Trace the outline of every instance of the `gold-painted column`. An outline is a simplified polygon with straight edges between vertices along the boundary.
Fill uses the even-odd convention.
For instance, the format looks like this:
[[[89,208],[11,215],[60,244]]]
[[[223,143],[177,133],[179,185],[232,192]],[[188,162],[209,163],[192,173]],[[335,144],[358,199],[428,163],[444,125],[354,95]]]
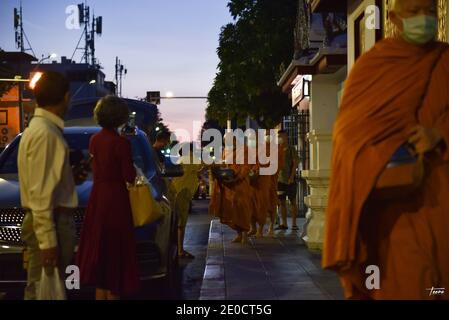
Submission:
[[[439,23],[438,38],[441,42],[442,41],[448,42],[448,12],[448,0],[438,0],[438,7]]]

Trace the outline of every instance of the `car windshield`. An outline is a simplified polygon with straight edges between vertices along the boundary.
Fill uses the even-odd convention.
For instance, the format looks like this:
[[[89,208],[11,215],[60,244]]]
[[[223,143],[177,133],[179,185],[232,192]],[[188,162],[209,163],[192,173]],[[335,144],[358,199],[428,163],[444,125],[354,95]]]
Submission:
[[[88,133],[78,133],[74,134],[63,134],[66,140],[70,150],[70,162],[72,166],[78,164],[81,160],[89,158],[89,142],[92,134]],[[4,151],[6,158],[1,165],[0,170],[0,175],[6,175],[9,177],[17,176],[18,172],[17,162],[19,143],[10,145],[12,146]],[[136,138],[131,139],[133,157],[134,163],[146,173],[149,169],[144,156],[144,147],[141,140]],[[90,174],[88,179],[92,179]]]
[[[88,150],[91,134],[85,133],[78,133],[76,134],[65,134],[64,136],[66,140],[70,150],[70,156],[69,156],[71,165],[79,164],[80,161],[84,159],[88,159],[89,155],[89,150]],[[1,165],[0,170],[0,174],[5,175],[17,175],[18,171],[17,160],[18,156],[19,144],[18,143],[11,145],[11,149],[6,149],[5,152],[6,157],[5,161]]]

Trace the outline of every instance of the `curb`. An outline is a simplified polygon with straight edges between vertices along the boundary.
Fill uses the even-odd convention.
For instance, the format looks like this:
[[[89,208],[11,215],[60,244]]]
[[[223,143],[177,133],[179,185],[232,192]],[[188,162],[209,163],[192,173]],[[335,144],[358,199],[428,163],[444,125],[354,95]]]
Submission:
[[[217,220],[212,220],[210,226],[207,254],[205,270],[199,300],[226,300],[226,292],[225,275],[223,249],[223,231],[221,223]]]

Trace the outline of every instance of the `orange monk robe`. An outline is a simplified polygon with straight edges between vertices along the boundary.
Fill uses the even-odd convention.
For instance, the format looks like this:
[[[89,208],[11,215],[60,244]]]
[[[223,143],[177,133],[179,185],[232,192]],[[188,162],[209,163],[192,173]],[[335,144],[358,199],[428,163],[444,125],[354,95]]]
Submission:
[[[263,226],[266,222],[268,214],[267,210],[268,206],[266,194],[266,176],[260,176],[260,164],[257,160],[257,156],[255,158],[255,164],[249,164],[249,159],[247,155],[245,158],[245,163],[248,163],[249,170],[254,173],[254,177],[250,179],[250,186],[251,212],[252,221],[257,222],[259,226]],[[257,149],[248,147],[247,150],[248,152],[252,152],[257,155]]]
[[[239,232],[245,232],[249,231],[251,223],[252,197],[251,188],[249,178],[250,167],[247,163],[239,164],[236,163],[236,157],[237,153],[245,152],[243,147],[233,151],[234,157],[234,164],[228,164],[228,167],[234,171],[236,176],[236,182],[231,185],[225,185],[221,184],[216,181],[214,185],[214,189],[213,198],[210,205],[209,210],[210,213],[220,218],[221,223],[225,224]],[[225,159],[230,157],[230,153],[225,150],[224,155]]]
[[[274,219],[277,209],[278,202],[277,187],[277,183],[280,166],[279,162],[282,161],[281,157],[281,153],[278,153],[278,158],[274,160],[277,161],[277,169],[275,173],[271,175],[259,175],[257,180],[255,184],[256,196],[260,204],[259,207],[259,211],[256,218],[259,224],[265,224],[267,217]],[[258,169],[260,173],[260,168],[268,168],[271,164],[261,164],[258,160]],[[270,147],[269,142],[266,145],[266,151],[269,156]]]
[[[334,269],[339,273],[347,298],[398,299],[425,299],[438,297],[429,295],[428,289],[433,287],[446,288],[444,298],[449,299],[449,103],[449,54],[446,44],[438,43],[423,47],[413,46],[401,40],[388,39],[378,43],[375,47],[359,59],[348,78],[340,112],[334,129],[332,167],[332,173],[326,221],[323,257],[323,267]],[[440,152],[435,151],[426,155],[428,168],[425,182],[417,194],[407,199],[391,201],[377,202],[369,197],[377,179],[395,150],[409,138],[408,131],[417,124],[432,128],[437,128],[444,138]],[[380,290],[368,290],[365,285],[367,277],[366,270],[367,265],[378,265],[380,273]],[[431,80],[422,107],[421,103],[430,76]],[[438,65],[431,71],[438,60]]]

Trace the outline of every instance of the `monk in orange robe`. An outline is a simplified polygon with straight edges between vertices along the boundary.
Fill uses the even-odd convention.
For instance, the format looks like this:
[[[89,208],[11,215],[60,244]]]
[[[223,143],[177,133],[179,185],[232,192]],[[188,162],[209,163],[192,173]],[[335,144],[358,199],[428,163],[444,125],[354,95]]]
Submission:
[[[246,244],[248,241],[247,235],[251,225],[252,196],[250,182],[249,178],[250,166],[246,163],[241,164],[237,163],[237,155],[244,156],[245,150],[245,146],[241,145],[233,148],[225,148],[224,157],[227,162],[226,166],[235,172],[235,180],[231,183],[224,183],[215,181],[214,185],[214,189],[209,209],[210,213],[220,218],[220,222],[229,226],[237,232],[237,236],[232,242]]]
[[[326,221],[322,267],[337,270],[347,298],[360,299],[449,299],[449,54],[448,45],[434,41],[435,35],[436,2],[432,0],[397,0],[391,18],[400,30],[400,36],[382,41],[357,61],[347,81],[340,111],[334,128],[332,166],[332,172]],[[417,153],[425,154],[427,170],[424,182],[417,193],[405,199],[377,201],[371,195],[377,180],[391,157],[398,147],[407,142],[413,144]],[[373,273],[368,266],[377,266],[380,278],[379,286],[369,286],[366,281]],[[445,293],[434,294],[430,288],[445,288]]]
[[[275,174],[262,176],[261,175],[262,179],[259,184],[262,196],[265,199],[264,206],[266,206],[266,213],[269,218],[270,224],[269,223],[268,234],[270,237],[274,236],[274,226],[276,221],[277,209],[279,204],[279,200],[277,192],[278,184],[278,179],[279,171],[283,164],[282,154],[282,150],[278,149],[275,160],[273,157],[271,161],[276,161],[276,170]],[[270,144],[274,142],[275,137],[271,137],[269,131],[267,131],[267,136],[265,137],[266,149],[267,154],[271,159],[270,148]],[[261,165],[262,168],[271,166],[268,164],[266,165]]]
[[[270,176],[262,175],[260,173],[261,165],[258,156],[259,147],[258,149],[257,135],[251,133],[248,137],[248,144],[247,153],[245,160],[248,163],[250,171],[250,179],[251,205],[252,221],[251,228],[248,234],[250,236],[255,235],[257,239],[263,237],[264,228],[269,212],[269,200],[270,202],[268,191],[270,179]],[[252,157],[248,156],[252,153]]]
[[[251,164],[252,161],[247,156],[250,166],[250,180],[252,196],[252,223],[250,231],[248,235],[254,235],[258,238],[264,237],[264,225],[266,224],[268,216],[270,219],[270,224],[268,232],[268,236],[274,236],[274,226],[276,215],[278,202],[277,187],[279,169],[280,153],[276,154],[277,158],[270,161],[277,161],[275,173],[270,175],[262,174],[261,169],[276,165],[271,163],[266,164],[262,164],[259,158],[259,154],[261,146],[258,142],[257,136],[251,133],[248,138],[248,151],[249,153],[253,152],[256,164]],[[265,151],[267,156],[270,156],[270,135],[266,135],[265,141],[259,143],[265,143]]]

